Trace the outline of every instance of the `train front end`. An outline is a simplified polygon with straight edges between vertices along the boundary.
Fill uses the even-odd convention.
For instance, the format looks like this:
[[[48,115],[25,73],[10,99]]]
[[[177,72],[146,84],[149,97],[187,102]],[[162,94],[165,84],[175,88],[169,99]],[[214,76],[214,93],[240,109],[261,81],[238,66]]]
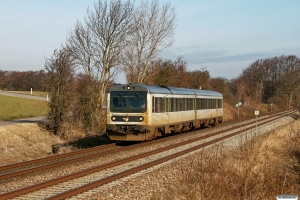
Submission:
[[[114,86],[110,88],[107,97],[107,133],[111,140],[116,141],[140,141],[149,140],[150,134],[150,130],[149,113],[150,107],[148,99],[150,98],[150,94],[148,93],[147,88],[142,85],[132,84],[126,84],[124,85],[120,85]]]

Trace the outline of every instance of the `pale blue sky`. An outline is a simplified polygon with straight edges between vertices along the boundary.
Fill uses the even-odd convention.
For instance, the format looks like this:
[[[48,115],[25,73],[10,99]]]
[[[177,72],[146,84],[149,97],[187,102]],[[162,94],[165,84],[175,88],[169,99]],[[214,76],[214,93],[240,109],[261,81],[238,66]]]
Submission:
[[[295,55],[300,57],[300,0],[294,0],[221,0],[187,0],[183,1],[175,0],[170,2],[176,7],[178,20],[173,46],[161,53],[163,58],[175,60],[179,56],[183,56],[189,70],[195,70],[204,67],[209,71],[212,77],[224,77],[229,79],[237,77],[242,70],[258,59],[263,59],[283,55]],[[50,56],[54,50],[64,43],[68,32],[73,29],[76,20],[82,20],[85,15],[88,6],[92,7],[94,0],[0,0],[0,69],[22,71],[44,69],[44,58]],[[125,83],[124,76],[120,75],[116,81]],[[163,4],[167,0],[161,0]]]

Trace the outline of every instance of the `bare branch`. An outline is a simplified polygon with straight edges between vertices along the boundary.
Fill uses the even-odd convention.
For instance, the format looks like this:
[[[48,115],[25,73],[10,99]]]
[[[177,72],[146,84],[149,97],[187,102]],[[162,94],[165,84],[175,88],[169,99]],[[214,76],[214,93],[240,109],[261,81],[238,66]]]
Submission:
[[[149,67],[150,61],[156,58],[159,52],[165,48],[169,47],[173,42],[174,31],[176,26],[176,19],[175,8],[169,3],[160,6],[157,0],[153,0],[150,4],[147,2],[142,1],[138,8],[136,9],[134,17],[135,28],[133,33],[131,36],[130,44],[126,47],[123,60],[124,70],[128,81],[130,82],[143,83],[145,79],[146,74],[148,74]]]

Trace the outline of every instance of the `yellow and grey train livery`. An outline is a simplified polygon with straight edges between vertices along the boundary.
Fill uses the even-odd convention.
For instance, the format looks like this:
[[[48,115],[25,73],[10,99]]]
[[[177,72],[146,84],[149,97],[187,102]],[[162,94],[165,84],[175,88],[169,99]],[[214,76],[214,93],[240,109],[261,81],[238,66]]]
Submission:
[[[212,91],[192,89],[169,87],[154,86],[139,84],[125,84],[123,85],[117,85],[110,88],[107,97],[107,133],[111,140],[118,141],[138,141],[151,140],[157,137],[174,132],[184,132],[188,130],[195,129],[208,125],[213,126],[222,122],[223,114],[223,97],[221,93]]]

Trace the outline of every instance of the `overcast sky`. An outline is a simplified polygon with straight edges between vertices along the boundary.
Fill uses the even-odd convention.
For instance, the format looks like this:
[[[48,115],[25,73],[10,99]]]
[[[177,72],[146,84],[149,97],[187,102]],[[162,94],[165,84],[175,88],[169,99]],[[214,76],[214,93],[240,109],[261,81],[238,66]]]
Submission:
[[[174,0],[170,1],[176,8],[178,21],[173,46],[164,51],[161,56],[166,59],[174,60],[181,55],[187,63],[188,70],[195,70],[204,67],[209,71],[212,77],[220,76],[229,79],[237,77],[242,71],[257,59],[263,59],[283,55],[297,55],[300,59],[300,0],[294,0],[218,0]],[[44,59],[50,55],[65,42],[67,34],[73,29],[76,20],[82,20],[88,7],[92,7],[95,0],[0,0],[0,70],[8,70],[23,71],[44,69]],[[125,83],[124,75],[119,75],[117,82]],[[169,1],[162,0],[159,2],[164,3]]]

